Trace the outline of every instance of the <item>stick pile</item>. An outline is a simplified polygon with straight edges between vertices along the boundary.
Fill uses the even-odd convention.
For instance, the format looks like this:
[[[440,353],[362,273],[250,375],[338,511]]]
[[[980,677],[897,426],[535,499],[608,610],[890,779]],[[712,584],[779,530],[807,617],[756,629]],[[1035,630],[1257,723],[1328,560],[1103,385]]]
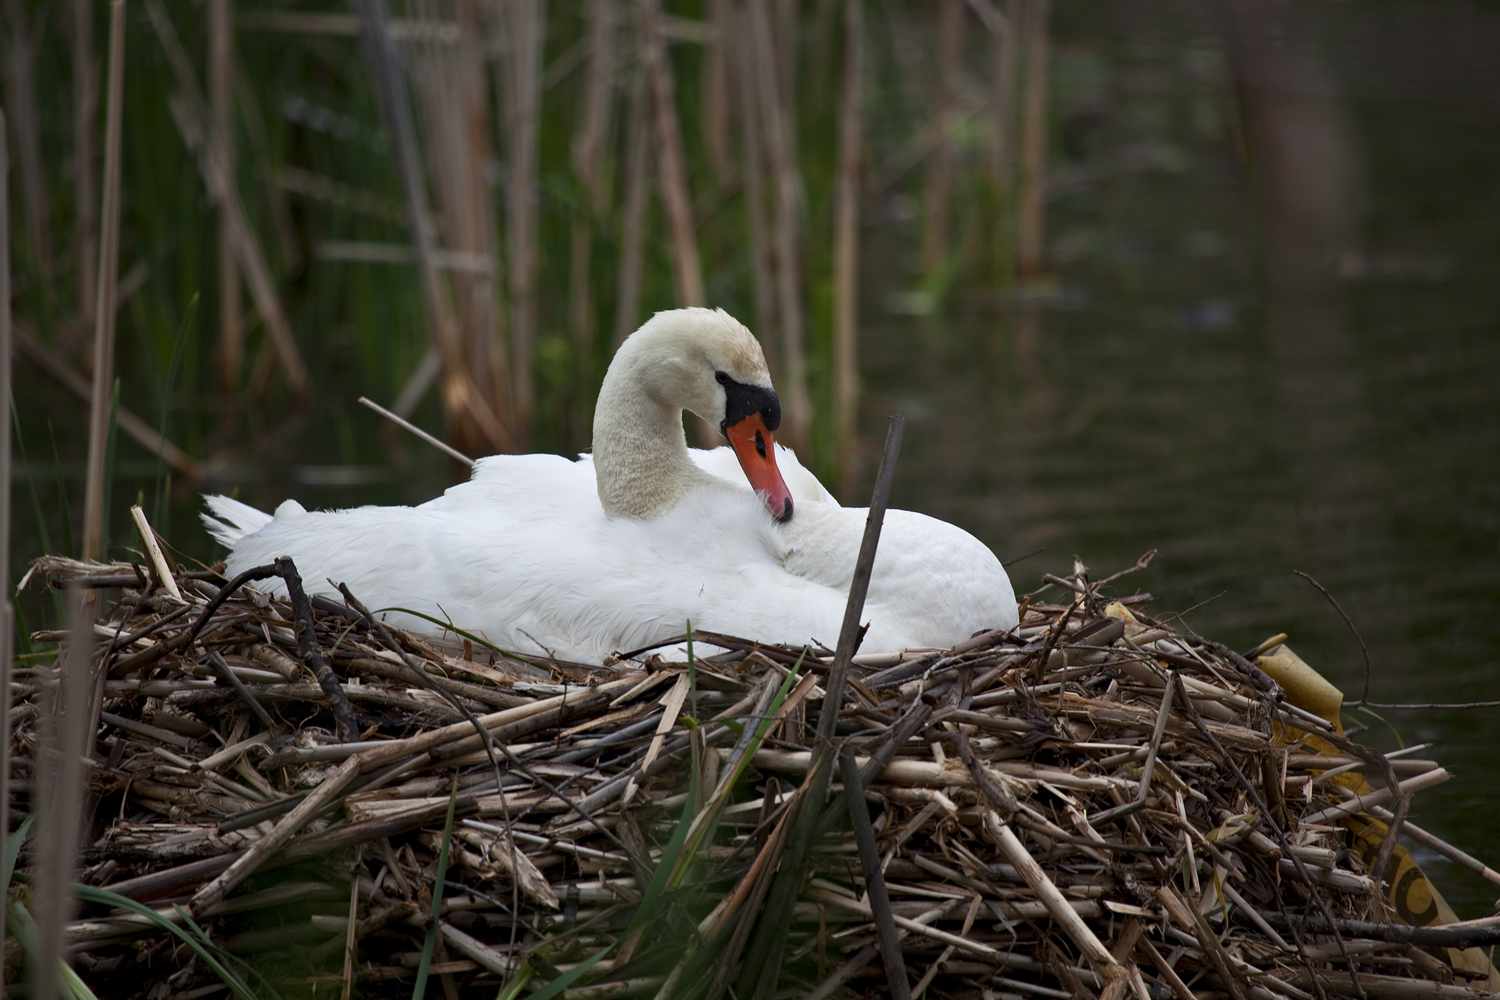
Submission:
[[[1391,803],[1398,827],[1412,792],[1447,777],[1436,762],[1379,754],[1345,739],[1327,722],[1282,700],[1276,684],[1243,655],[1146,617],[1140,599],[1104,600],[1080,573],[1054,582],[1069,604],[1026,604],[1018,630],[981,633],[953,649],[856,657],[831,747],[814,739],[832,654],[698,632],[693,665],[676,661],[681,639],[595,666],[497,652],[470,638],[423,638],[376,622],[353,596],[281,600],[208,572],[163,578],[132,566],[45,559],[33,575],[111,601],[93,623],[99,722],[88,763],[85,845],[78,881],[145,904],[157,920],[88,897],[65,937],[75,968],[100,997],[200,997],[224,991],[220,976],[163,923],[200,934],[257,989],[410,997],[418,976],[438,976],[448,997],[557,989],[565,996],[905,996],[1301,1000],[1335,995],[1450,1000],[1476,995],[1456,950],[1500,940],[1493,921],[1418,930],[1400,923],[1371,870],[1388,870],[1394,836],[1366,857],[1340,822]],[[20,667],[10,706],[19,812],[24,815],[57,673],[50,656]],[[1374,790],[1358,797],[1335,777],[1363,771]],[[36,848],[32,838],[17,865],[24,878]],[[291,583],[291,564],[262,568]]]

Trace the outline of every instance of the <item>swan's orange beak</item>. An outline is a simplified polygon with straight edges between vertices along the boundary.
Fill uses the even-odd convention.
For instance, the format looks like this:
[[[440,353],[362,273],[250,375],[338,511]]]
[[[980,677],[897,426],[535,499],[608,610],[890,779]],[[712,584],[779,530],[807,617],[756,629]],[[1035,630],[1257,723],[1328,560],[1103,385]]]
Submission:
[[[779,522],[789,521],[793,513],[793,499],[776,465],[773,434],[766,426],[761,413],[753,412],[736,423],[725,427],[724,431],[752,487],[761,498],[774,518]]]

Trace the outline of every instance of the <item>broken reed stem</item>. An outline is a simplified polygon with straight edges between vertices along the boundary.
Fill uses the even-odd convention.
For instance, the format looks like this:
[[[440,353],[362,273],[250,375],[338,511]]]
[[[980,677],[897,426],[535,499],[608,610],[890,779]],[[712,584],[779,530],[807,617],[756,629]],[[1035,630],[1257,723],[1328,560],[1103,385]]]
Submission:
[[[111,7],[105,151],[104,186],[100,214],[101,224],[98,279],[95,301],[95,329],[82,558],[97,561],[103,554],[105,530],[105,467],[114,373],[115,332],[115,289],[118,263],[119,213],[124,84],[125,0],[113,0]]]
[[[473,459],[391,411],[382,407],[366,397],[361,396],[358,402],[382,416],[458,461],[471,466],[475,464]]]
[[[832,738],[842,705],[847,674],[861,633],[860,624],[884,517],[904,433],[904,417],[899,413],[891,416],[886,440],[849,593],[835,657],[831,666],[817,729],[820,744],[826,746]]]
[[[854,467],[853,458],[858,400],[857,328],[858,324],[858,178],[861,153],[860,117],[863,57],[863,0],[844,0],[844,62],[841,80],[838,169],[835,196],[834,278],[834,404],[835,452],[840,472],[841,493],[852,483]]]

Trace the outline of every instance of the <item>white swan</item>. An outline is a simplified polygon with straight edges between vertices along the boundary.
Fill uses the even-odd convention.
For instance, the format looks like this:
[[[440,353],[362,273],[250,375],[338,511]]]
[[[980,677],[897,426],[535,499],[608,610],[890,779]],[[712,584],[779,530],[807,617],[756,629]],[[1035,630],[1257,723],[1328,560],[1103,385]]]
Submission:
[[[471,480],[422,505],[310,512],[289,499],[270,516],[222,495],[207,497],[206,526],[229,549],[228,574],[291,555],[310,592],[337,595],[326,581],[344,582],[371,609],[407,607],[481,634],[498,647],[591,661],[680,635],[686,625],[768,641],[836,643],[867,511],[842,507],[772,436],[781,415],[759,344],[747,329],[723,311],[694,308],[658,313],[623,343],[604,378],[594,417],[593,455],[573,461],[555,455],[494,456],[477,462]],[[1018,616],[1011,584],[993,553],[956,526],[913,512],[887,511],[864,614],[870,625],[862,652],[950,646],[980,629],[1014,626]],[[685,408],[721,427],[733,447],[690,452],[681,420]],[[394,611],[389,620],[417,631],[436,631],[435,625]]]

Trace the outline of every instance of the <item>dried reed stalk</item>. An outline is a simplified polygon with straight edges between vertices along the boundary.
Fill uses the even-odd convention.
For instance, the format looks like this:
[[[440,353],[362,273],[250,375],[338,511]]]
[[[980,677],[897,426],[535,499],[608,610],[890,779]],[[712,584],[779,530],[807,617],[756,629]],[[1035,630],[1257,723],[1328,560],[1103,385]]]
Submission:
[[[1017,200],[1017,263],[1022,273],[1033,274],[1043,267],[1049,74],[1049,27],[1051,0],[1023,0],[1022,32],[1025,57]]]
[[[984,18],[990,36],[991,76],[989,166],[991,181],[1002,205],[1006,204],[1014,179],[1015,82],[1020,0],[1001,0],[1001,8],[988,7],[993,16]]]
[[[104,184],[100,216],[102,224],[99,246],[98,284],[95,300],[95,328],[84,525],[82,547],[83,559],[98,559],[102,554],[105,532],[105,468],[114,372],[115,334],[115,289],[118,265],[119,209],[124,82],[125,0],[112,0],[110,25]]]
[[[511,0],[496,7],[496,28],[504,31],[496,40],[503,52],[501,93],[505,95],[506,112],[503,127],[510,172],[506,215],[511,321],[510,325],[514,407],[516,415],[516,445],[521,451],[527,449],[536,398],[532,356],[537,332],[537,299],[538,257],[537,206],[539,191],[539,148],[545,14],[545,0]]]
[[[48,295],[53,294],[50,287],[54,266],[50,217],[41,145],[41,138],[35,87],[35,65],[36,43],[20,0],[7,0],[6,15],[9,25],[9,49],[7,85],[10,124],[14,127],[17,164],[28,238]]]
[[[843,491],[851,488],[855,465],[853,459],[858,401],[857,331],[858,327],[858,276],[859,172],[862,152],[860,118],[863,77],[863,0],[844,0],[843,64],[840,89],[838,170],[835,189],[834,254],[834,421],[836,453]]]
[[[621,229],[620,261],[617,276],[616,309],[612,341],[616,347],[635,329],[639,321],[644,245],[650,186],[651,159],[649,155],[650,114],[648,81],[638,58],[632,86],[627,132],[627,145],[624,184],[625,200]]]
[[[97,289],[97,220],[95,204],[95,153],[94,136],[97,95],[93,24],[93,4],[88,0],[72,0],[69,19],[73,98],[74,207],[77,214],[73,237],[75,259],[77,304],[80,323],[86,325],[93,323]]]
[[[658,175],[672,243],[674,285],[678,306],[701,306],[706,302],[681,136],[676,110],[673,84],[662,32],[659,0],[638,0],[639,54],[651,91],[658,160]]]
[[[716,178],[722,186],[737,175],[730,153],[729,45],[732,36],[730,27],[731,0],[708,0],[705,20],[709,27],[710,36],[705,43],[700,91],[702,95],[702,126],[705,150]]]
[[[611,176],[605,165],[612,130],[617,62],[618,12],[617,0],[590,0],[587,9],[587,74],[584,86],[583,113],[571,150],[574,173],[588,198],[588,215],[580,214],[573,222],[570,279],[571,322],[576,356],[582,369],[588,372],[595,347],[595,311],[590,274],[595,225],[608,214]]]
[[[492,230],[493,209],[486,174],[491,156],[482,17],[479,0],[460,0],[454,13],[463,30],[457,42],[451,45],[433,38],[410,42],[411,72],[426,140],[425,147],[438,208],[436,224],[444,249],[434,255],[447,272],[453,296],[458,351],[467,368],[468,377],[491,411],[503,418],[510,406],[509,376],[501,334],[501,316],[497,307],[497,266]],[[426,22],[437,22],[441,12],[435,0],[424,0],[412,7]],[[479,266],[461,269],[445,265],[445,258],[457,254]],[[471,442],[476,451],[500,447],[500,442]]]
[[[794,157],[792,121],[777,84],[778,55],[765,0],[748,0],[749,22],[746,43],[754,68],[759,104],[774,177],[775,199],[775,274],[781,331],[784,373],[779,383],[783,402],[783,432],[790,447],[807,448],[811,403],[808,391],[797,230],[801,216],[801,181]]]
[[[947,255],[951,238],[952,203],[954,179],[953,121],[958,113],[962,65],[964,0],[940,0],[937,18],[937,112],[934,117],[939,122],[938,141],[927,158],[926,191],[924,202],[925,222],[923,234],[922,263],[924,270],[930,271],[939,266]]]
[[[395,149],[420,270],[433,339],[442,360],[441,378],[443,407],[452,437],[469,446],[460,450],[474,451],[481,441],[502,452],[513,444],[511,432],[480,392],[471,376],[446,284],[440,275],[436,257],[436,240],[403,73],[390,34],[384,0],[364,0],[363,13],[365,29],[364,40],[382,110]]]
[[[762,139],[756,68],[751,47],[741,43],[729,48],[732,88],[739,122],[745,186],[744,203],[750,250],[755,324],[773,381],[779,385],[783,383],[776,295],[766,219],[765,145]],[[740,40],[750,37],[749,13],[742,6],[730,6],[727,16],[732,36]]]
[[[244,336],[239,267],[235,246],[235,234],[228,210],[220,205],[218,222],[219,386],[231,399],[238,394],[243,364]],[[235,41],[234,11],[229,0],[208,0],[208,74],[209,106],[214,136],[227,159],[233,163],[235,155],[234,117]]]

